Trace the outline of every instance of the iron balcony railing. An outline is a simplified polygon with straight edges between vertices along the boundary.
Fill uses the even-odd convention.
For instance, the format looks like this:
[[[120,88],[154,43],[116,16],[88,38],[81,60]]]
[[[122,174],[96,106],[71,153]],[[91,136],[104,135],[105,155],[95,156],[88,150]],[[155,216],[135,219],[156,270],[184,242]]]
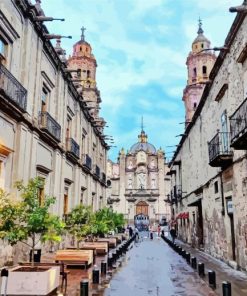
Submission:
[[[235,112],[231,115],[229,119],[230,119],[231,141],[231,146],[235,148],[236,149],[246,149],[247,139],[247,97],[244,101]]]
[[[95,174],[99,179],[100,177],[100,170],[99,166],[95,165]]]
[[[15,77],[1,64],[0,65],[0,90],[7,96],[8,100],[15,104],[18,107],[23,111],[25,111],[27,106],[27,91]]]
[[[224,162],[225,162],[232,158],[232,151],[230,150],[229,141],[229,132],[217,132],[217,133],[213,138],[208,144],[209,158],[209,164],[212,166],[220,166],[224,164]]]
[[[80,157],[80,147],[73,138],[68,138],[67,141],[67,151],[72,154],[77,158],[79,159]]]
[[[41,112],[40,115],[40,127],[41,129],[46,131],[47,132],[58,141],[60,142],[61,138],[61,127],[51,115],[47,112]]]
[[[84,158],[84,162],[83,165],[86,166],[90,171],[92,168],[92,159],[91,158],[87,153]]]

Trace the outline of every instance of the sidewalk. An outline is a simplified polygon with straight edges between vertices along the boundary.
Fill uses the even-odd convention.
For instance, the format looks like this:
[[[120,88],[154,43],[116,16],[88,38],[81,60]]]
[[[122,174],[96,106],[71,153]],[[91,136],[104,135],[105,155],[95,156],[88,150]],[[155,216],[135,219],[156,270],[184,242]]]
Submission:
[[[200,262],[204,263],[205,267],[205,273],[206,275],[204,279],[208,284],[208,270],[213,270],[216,274],[216,288],[215,292],[221,296],[222,294],[222,281],[230,281],[232,288],[232,296],[247,296],[247,274],[243,272],[239,271],[233,269],[223,262],[215,258],[210,255],[198,250],[193,248],[189,245],[181,241],[176,239],[176,244],[180,246],[188,252],[193,256],[197,258],[197,263]]]

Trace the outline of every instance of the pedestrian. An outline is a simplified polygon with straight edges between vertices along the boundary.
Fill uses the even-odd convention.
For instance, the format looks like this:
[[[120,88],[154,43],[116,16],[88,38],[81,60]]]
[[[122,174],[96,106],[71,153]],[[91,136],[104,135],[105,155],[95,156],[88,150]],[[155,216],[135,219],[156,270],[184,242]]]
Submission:
[[[129,228],[129,236],[132,237],[133,235],[133,230],[131,226]]]
[[[158,232],[158,236],[160,236],[161,227],[162,226],[158,225],[157,232]]]
[[[172,238],[172,242],[174,243],[175,242],[176,234],[176,230],[173,226],[170,231],[170,234]]]

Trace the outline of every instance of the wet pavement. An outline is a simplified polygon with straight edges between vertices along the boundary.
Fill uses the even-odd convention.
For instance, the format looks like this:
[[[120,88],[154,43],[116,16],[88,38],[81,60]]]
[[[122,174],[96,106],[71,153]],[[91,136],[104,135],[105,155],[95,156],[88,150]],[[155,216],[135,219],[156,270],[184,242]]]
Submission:
[[[183,296],[212,296],[216,295],[189,265],[163,241],[163,240],[156,236],[151,240],[147,237],[147,233],[141,233],[141,238],[139,243],[135,243],[130,251],[126,254],[126,263],[114,273],[110,282],[104,292],[104,296],[125,296],[126,294],[130,296]]]
[[[207,275],[208,270],[212,270],[216,272],[216,295],[222,295],[222,285],[221,287],[223,281],[227,281],[231,283],[232,291],[232,296],[247,296],[247,273],[235,270],[229,266],[225,263],[213,257],[206,253],[193,248],[187,244],[186,244],[178,240],[175,242],[198,259],[196,260],[205,264],[205,272],[206,274],[205,281],[209,281]]]

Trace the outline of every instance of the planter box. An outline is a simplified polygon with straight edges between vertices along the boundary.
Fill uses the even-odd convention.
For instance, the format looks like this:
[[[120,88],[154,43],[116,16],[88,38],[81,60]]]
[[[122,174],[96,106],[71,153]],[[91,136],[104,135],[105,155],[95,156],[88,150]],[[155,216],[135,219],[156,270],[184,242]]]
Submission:
[[[36,272],[28,271],[16,271],[23,267],[17,267],[9,271],[8,283],[7,290],[7,295],[47,295],[54,290],[59,286],[60,268],[59,266],[48,267],[48,269],[43,271],[34,271]]]

